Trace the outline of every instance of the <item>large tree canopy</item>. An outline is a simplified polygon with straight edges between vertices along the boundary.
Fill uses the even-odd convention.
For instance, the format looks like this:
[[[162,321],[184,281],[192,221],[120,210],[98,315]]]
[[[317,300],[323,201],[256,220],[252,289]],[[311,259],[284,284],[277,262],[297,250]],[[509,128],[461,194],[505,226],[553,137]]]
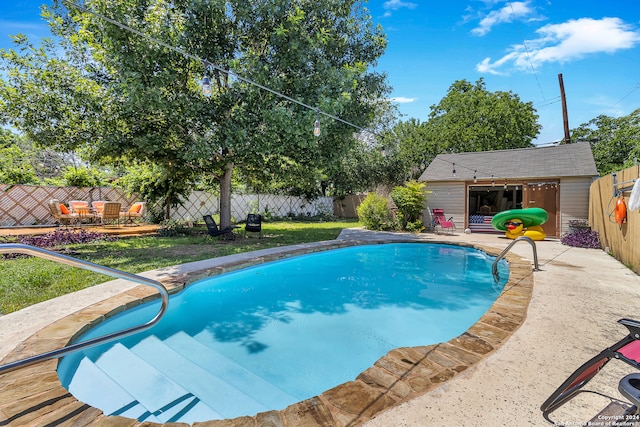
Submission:
[[[25,38],[18,38],[20,51],[5,52],[3,64],[11,77],[0,88],[0,117],[41,143],[63,150],[79,150],[86,158],[108,162],[124,162],[152,169],[148,194],[163,195],[173,205],[204,175],[214,175],[220,184],[222,226],[230,222],[231,173],[234,167],[255,180],[301,180],[317,188],[324,172],[354,145],[353,127],[322,115],[323,111],[364,128],[373,119],[376,103],[387,91],[385,76],[372,72],[370,67],[384,51],[386,41],[381,29],[375,28],[361,0],[334,0],[322,2],[300,0],[84,0],[82,9],[67,1],[57,0],[47,14],[54,32],[64,42],[64,52],[51,43],[34,50]],[[200,82],[205,73],[212,82],[211,96],[203,97]],[[313,122],[321,120],[321,137],[313,137]],[[258,84],[285,95],[288,99],[260,88]],[[290,98],[318,109],[311,111]],[[129,28],[115,25],[104,16]],[[312,179],[303,171],[313,170]],[[180,54],[166,45],[182,50]]]
[[[495,150],[530,147],[540,128],[534,108],[531,104],[520,101],[519,97],[510,92],[488,92],[482,78],[474,85],[464,80],[454,82],[450,87],[446,96],[436,105],[432,105],[428,121],[422,123],[418,120],[412,119],[396,123],[392,130],[385,134],[385,144],[388,158],[384,164],[392,167],[387,169],[389,179],[385,183],[400,184],[406,180],[417,179],[428,165],[438,154]]]
[[[640,158],[640,108],[628,115],[616,118],[604,115],[599,116],[571,131],[571,136],[573,140],[590,142],[598,171],[602,175],[631,166]]]
[[[539,134],[540,126],[537,122],[538,117],[531,103],[523,103],[517,95],[510,92],[488,92],[483,79],[479,79],[475,84],[462,80],[454,82],[449,89],[447,95],[436,105],[432,105],[427,127],[431,140],[439,147],[438,152],[469,152],[531,147],[534,138]]]

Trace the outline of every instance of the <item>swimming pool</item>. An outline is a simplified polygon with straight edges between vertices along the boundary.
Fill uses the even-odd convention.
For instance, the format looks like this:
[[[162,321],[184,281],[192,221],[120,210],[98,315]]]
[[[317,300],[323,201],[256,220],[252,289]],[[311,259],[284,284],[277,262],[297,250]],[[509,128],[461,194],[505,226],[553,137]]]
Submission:
[[[495,284],[490,272],[493,258],[476,249],[440,244],[405,243],[351,247],[295,257],[218,276],[193,284],[172,298],[169,311],[163,320],[150,331],[117,343],[98,347],[62,360],[59,369],[60,381],[79,399],[112,414],[158,422],[178,421],[187,422],[234,417],[284,407],[352,379],[391,349],[445,341],[460,334],[483,315],[498,295],[504,283]],[[105,321],[85,336],[89,337],[148,319],[157,308],[156,304],[148,304]],[[500,277],[507,278],[506,264],[502,264]]]

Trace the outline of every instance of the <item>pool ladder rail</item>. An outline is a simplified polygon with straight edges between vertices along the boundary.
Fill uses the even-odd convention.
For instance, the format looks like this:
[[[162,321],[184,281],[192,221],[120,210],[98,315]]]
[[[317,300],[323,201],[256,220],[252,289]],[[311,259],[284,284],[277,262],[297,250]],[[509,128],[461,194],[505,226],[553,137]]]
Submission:
[[[492,273],[496,282],[499,282],[498,262],[503,259],[510,249],[519,241],[527,241],[532,246],[533,252],[534,266],[533,271],[540,271],[539,266],[537,252],[537,248],[534,240],[526,236],[520,236],[515,239],[497,256],[492,265]]]
[[[95,272],[153,287],[159,291],[161,298],[161,305],[157,314],[146,323],[97,337],[81,342],[68,345],[59,349],[46,352],[5,364],[0,366],[0,374],[12,371],[38,363],[67,355],[73,352],[110,341],[148,329],[160,321],[168,307],[169,299],[168,291],[160,282],[137,275],[114,269],[36,247],[22,244],[0,244],[0,254],[18,253],[37,257]]]

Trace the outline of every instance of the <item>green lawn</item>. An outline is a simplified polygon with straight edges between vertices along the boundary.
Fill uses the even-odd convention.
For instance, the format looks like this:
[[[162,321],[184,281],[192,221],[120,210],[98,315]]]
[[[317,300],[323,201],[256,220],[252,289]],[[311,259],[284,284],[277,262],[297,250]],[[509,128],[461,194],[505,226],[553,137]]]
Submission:
[[[70,245],[57,249],[77,258],[131,273],[138,273],[167,266],[268,248],[318,241],[335,239],[342,229],[359,226],[357,221],[337,221],[335,222],[271,222],[263,223],[264,238],[258,239],[256,234],[251,233],[248,238],[240,237],[234,241],[219,240],[208,237],[204,228],[197,229],[189,236],[163,237],[144,237],[124,238],[109,242],[102,241],[85,244]],[[0,261],[0,314],[6,314],[39,302],[101,283],[113,279],[111,277],[37,258],[28,257],[6,260]]]

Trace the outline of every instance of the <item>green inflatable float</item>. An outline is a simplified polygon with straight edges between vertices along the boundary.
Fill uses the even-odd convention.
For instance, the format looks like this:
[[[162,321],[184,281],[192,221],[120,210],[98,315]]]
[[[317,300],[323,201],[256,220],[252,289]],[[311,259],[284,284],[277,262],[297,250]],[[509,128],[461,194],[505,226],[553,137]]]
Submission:
[[[491,223],[496,230],[505,231],[506,238],[514,239],[521,236],[525,236],[535,240],[542,240],[547,236],[541,227],[548,219],[548,214],[543,208],[526,208],[522,209],[515,209],[500,212],[493,216]]]

